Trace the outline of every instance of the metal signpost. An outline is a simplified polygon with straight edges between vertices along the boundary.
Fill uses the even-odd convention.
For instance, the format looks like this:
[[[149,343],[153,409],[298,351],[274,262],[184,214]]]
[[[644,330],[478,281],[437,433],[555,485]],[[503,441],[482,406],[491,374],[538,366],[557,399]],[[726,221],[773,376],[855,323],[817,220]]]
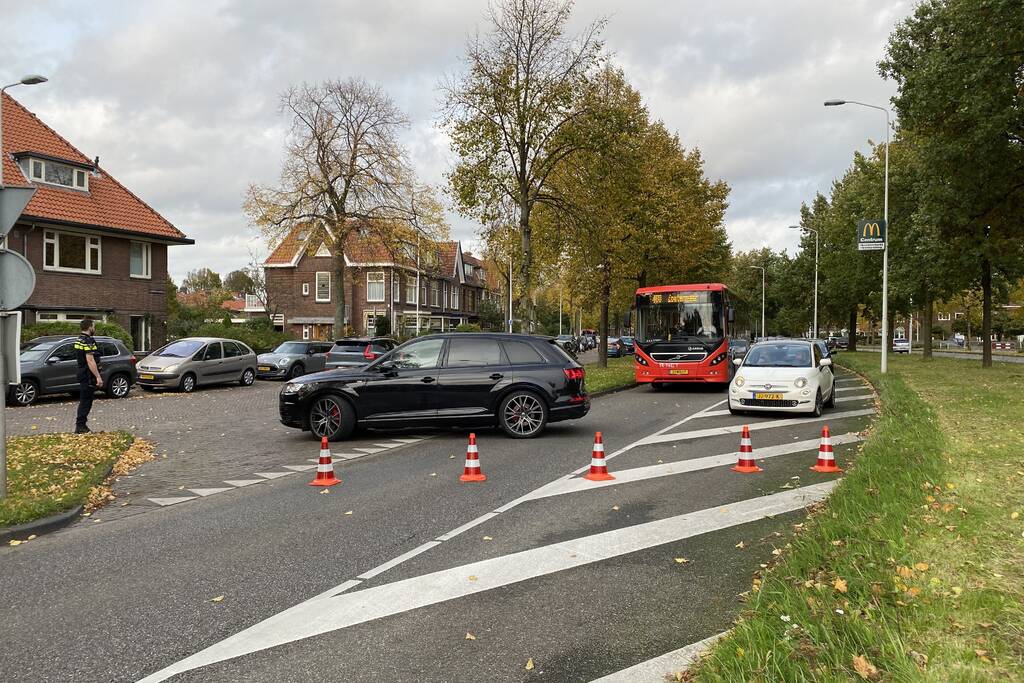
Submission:
[[[886,250],[886,221],[883,219],[869,219],[859,221],[857,225],[857,239],[858,249],[862,251]]]

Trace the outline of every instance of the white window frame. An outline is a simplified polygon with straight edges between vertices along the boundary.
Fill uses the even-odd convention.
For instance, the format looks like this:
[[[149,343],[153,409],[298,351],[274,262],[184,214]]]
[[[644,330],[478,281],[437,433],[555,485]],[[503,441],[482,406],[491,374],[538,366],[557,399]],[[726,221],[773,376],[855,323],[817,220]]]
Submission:
[[[405,292],[405,302],[408,304],[416,304],[416,278],[406,275]]]
[[[37,322],[79,322],[87,316],[98,322],[106,322],[106,315],[86,312],[53,310],[40,310],[36,312],[36,318]]]
[[[950,313],[946,312],[939,312],[937,315],[937,319],[940,321],[950,321],[951,318]]]
[[[145,316],[134,316],[129,316],[129,333],[131,333],[132,323],[133,319],[139,318],[142,335],[141,343],[132,336],[133,351],[146,352],[152,350],[151,341],[152,325],[146,320]]]
[[[457,285],[453,284],[451,291],[451,308],[454,310],[459,310],[460,304],[460,290],[461,288]]]
[[[308,296],[310,292],[310,283],[306,282],[305,282],[303,283],[302,284],[302,289],[301,287],[302,296]]]
[[[396,273],[392,272],[392,301],[395,303],[399,303],[401,299],[401,284],[399,276]]]
[[[311,336],[311,325],[302,325],[302,340],[309,340]]]
[[[382,303],[386,301],[385,275],[384,271],[370,271],[366,273],[366,301],[372,303]],[[379,288],[379,296],[376,295],[371,297],[371,283],[374,287]]]
[[[965,317],[965,314],[962,312],[955,312],[954,314],[954,318],[957,319],[961,319]]]
[[[28,157],[28,170],[27,174],[31,181],[52,186],[81,191],[88,192],[89,188],[89,171],[80,168],[72,164],[58,162],[45,160],[33,157]],[[72,185],[66,185],[46,180],[46,168],[47,164],[63,166],[70,168],[72,172]],[[39,164],[41,175],[34,174],[35,168],[35,164]],[[84,182],[79,184],[80,179]]]
[[[433,307],[439,307],[440,293],[440,288],[439,283],[435,280],[430,283],[430,287],[429,291],[430,295],[430,305]]]
[[[324,271],[317,271],[315,274],[315,302],[320,303],[329,303],[331,300],[331,285],[330,272]],[[326,277],[327,293],[326,298],[321,297],[321,276]]]
[[[98,236],[65,231],[45,230],[44,235],[43,258],[43,268],[47,271],[98,275],[102,275],[102,238]],[[86,268],[74,268],[60,266],[60,235],[66,235],[83,238],[86,242],[85,257]],[[46,263],[46,248],[49,244],[53,246],[54,258],[52,265]],[[97,269],[93,270],[88,267],[91,260],[91,253],[94,249],[96,253]]]
[[[131,241],[129,255],[129,272],[130,278],[139,279],[152,279],[152,253],[151,244],[147,242]],[[137,245],[143,248],[143,274],[136,274],[131,272],[131,249]]]
[[[364,327],[367,335],[372,335],[376,334],[375,329],[375,319],[381,315],[374,310],[365,312],[364,317]]]

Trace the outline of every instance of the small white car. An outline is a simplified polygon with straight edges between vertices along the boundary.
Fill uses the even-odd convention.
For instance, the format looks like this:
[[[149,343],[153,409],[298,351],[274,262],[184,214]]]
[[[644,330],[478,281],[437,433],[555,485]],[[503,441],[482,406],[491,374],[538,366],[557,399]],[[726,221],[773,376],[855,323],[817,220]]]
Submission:
[[[820,416],[823,409],[833,407],[835,399],[834,378],[831,359],[823,357],[817,345],[808,340],[768,340],[753,345],[744,358],[733,360],[737,368],[729,388],[728,406],[732,414],[754,411],[801,413]]]
[[[904,338],[895,338],[892,343],[892,349],[894,353],[910,353],[911,348],[909,339]]]

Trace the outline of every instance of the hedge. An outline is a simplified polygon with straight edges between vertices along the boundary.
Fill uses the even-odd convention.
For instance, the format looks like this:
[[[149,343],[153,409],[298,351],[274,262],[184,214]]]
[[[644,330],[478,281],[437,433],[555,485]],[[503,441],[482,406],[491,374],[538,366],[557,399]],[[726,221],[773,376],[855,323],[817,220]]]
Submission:
[[[21,332],[23,343],[37,337],[55,335],[62,335],[77,336],[80,332],[79,322],[46,322],[23,326]],[[117,324],[96,321],[96,335],[112,337],[121,340],[130,351],[135,347],[130,333]]]

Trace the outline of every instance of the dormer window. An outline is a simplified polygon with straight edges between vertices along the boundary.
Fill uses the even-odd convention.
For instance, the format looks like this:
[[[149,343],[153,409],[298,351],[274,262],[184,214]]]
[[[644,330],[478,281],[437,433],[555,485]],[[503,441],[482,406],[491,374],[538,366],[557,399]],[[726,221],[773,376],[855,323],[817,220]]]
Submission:
[[[65,187],[88,192],[89,171],[72,165],[49,159],[44,159],[33,157],[22,157],[18,162],[26,176],[32,181]]]

